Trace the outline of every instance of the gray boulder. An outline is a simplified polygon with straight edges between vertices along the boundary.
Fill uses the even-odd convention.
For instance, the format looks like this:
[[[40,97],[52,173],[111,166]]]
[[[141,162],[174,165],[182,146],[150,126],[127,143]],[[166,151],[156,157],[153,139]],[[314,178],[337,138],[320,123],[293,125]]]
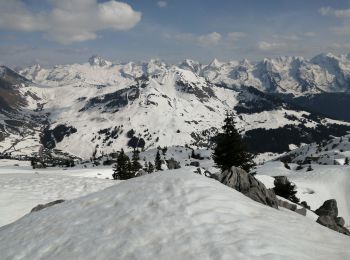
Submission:
[[[169,170],[176,169],[182,168],[181,167],[180,163],[173,158],[170,159],[165,161]]]
[[[297,210],[297,206],[295,204],[289,203],[286,201],[278,199],[278,206],[281,207],[285,208],[292,211],[296,211]]]
[[[304,208],[296,209],[295,212],[303,216],[306,216],[307,212],[306,208],[302,207]]]
[[[192,166],[199,167],[200,165],[201,164],[197,161],[192,161],[191,163],[190,161],[190,166]]]
[[[340,225],[338,225],[335,218],[331,216],[322,215],[317,219],[317,223],[318,223],[331,229],[335,231],[339,232],[343,234],[348,235],[350,236],[350,231],[344,227]]]
[[[295,212],[301,215],[306,216],[307,211],[305,210],[307,209],[303,208],[298,209],[296,204],[290,203],[286,201],[278,199],[278,206],[281,207],[282,207]]]
[[[320,216],[330,216],[335,218],[338,216],[338,212],[337,203],[335,199],[332,199],[325,201],[322,206],[315,211],[316,214]]]
[[[63,202],[66,200],[64,200],[60,199],[62,200],[57,200],[44,204],[40,204],[35,207],[30,211],[32,212],[36,212],[49,207]]]
[[[336,223],[341,226],[344,226],[345,225],[345,221],[342,217],[339,217],[335,218]]]
[[[220,182],[227,186],[237,190],[250,198],[258,202],[269,206],[278,209],[278,202],[275,193],[271,190],[266,188],[264,184],[259,181],[253,176],[249,174],[242,169],[236,167],[232,167],[231,169],[223,172],[220,178]]]

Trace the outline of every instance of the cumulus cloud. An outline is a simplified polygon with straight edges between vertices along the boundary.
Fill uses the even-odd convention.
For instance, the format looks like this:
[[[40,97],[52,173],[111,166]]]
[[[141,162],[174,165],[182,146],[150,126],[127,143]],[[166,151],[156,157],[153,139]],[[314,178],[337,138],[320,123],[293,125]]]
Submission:
[[[167,6],[167,2],[165,1],[158,1],[157,3],[158,7],[163,8]]]
[[[49,0],[52,4],[52,10],[45,12],[40,12],[36,13],[31,10],[20,0],[12,0],[10,1],[0,1],[0,27],[8,30],[12,30],[28,32],[39,31],[43,32],[47,38],[65,44],[96,39],[99,31],[110,29],[115,31],[128,30],[134,27],[141,19],[141,13],[133,10],[131,6],[125,3],[112,0],[104,3],[98,3],[97,0]]]

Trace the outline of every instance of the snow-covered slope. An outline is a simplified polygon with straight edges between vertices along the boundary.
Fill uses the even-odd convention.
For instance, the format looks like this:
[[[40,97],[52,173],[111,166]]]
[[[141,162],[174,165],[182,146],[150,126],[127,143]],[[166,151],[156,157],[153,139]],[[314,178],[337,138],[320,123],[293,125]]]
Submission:
[[[338,204],[339,216],[342,216],[345,220],[346,226],[350,226],[350,198],[349,194],[350,180],[350,166],[337,165],[312,165],[313,171],[307,171],[307,167],[303,167],[305,169],[297,170],[297,164],[290,164],[290,169],[286,169],[283,164],[284,163],[273,161],[275,162],[269,162],[258,167],[257,171],[260,176],[287,176],[289,180],[295,183],[298,191],[296,195],[302,201],[306,201],[310,205],[312,210],[315,210],[321,206],[325,200],[336,199]],[[265,183],[264,178],[258,178]]]
[[[117,181],[112,181],[112,168],[98,169],[94,168],[86,169],[68,169],[61,168],[41,169],[33,170],[29,162],[23,162],[12,160],[0,160],[0,226],[8,224],[27,214],[31,209],[39,204],[46,203],[59,199],[70,199],[78,197],[100,190],[117,183]]]
[[[244,259],[314,259],[315,255],[320,259],[348,259],[350,255],[348,247],[349,239],[316,223],[309,219],[291,212],[275,210],[257,203],[238,192],[225,186],[214,180],[197,175],[179,171],[150,175],[130,180],[85,197],[63,203],[26,216],[14,223],[0,229],[0,251],[3,259],[21,258],[26,259],[114,259]]]
[[[303,164],[307,164],[309,163],[313,164],[342,165],[346,162],[346,158],[350,159],[350,134],[340,137],[332,137],[328,140],[326,140],[316,143],[305,145],[286,154],[279,159],[283,161]]]

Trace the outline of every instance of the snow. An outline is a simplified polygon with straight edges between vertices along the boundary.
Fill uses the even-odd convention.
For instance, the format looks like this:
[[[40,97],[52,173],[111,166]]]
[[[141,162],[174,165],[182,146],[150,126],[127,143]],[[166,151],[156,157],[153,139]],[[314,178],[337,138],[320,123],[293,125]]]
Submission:
[[[305,163],[308,161],[312,164],[321,164],[334,165],[334,161],[341,165],[345,164],[345,158],[350,158],[350,134],[344,136],[340,137],[331,137],[329,140],[318,143],[306,144],[299,148],[287,153],[283,156],[290,157],[292,162],[296,163],[299,162]]]
[[[290,164],[291,170],[286,169],[281,162],[269,162],[257,168],[258,173],[257,178],[263,182],[263,183],[271,186],[271,179],[269,179],[265,176],[287,176],[289,180],[296,184],[297,192],[296,196],[302,201],[306,201],[313,211],[321,206],[325,200],[336,199],[339,213],[338,215],[344,218],[345,222],[345,226],[350,226],[350,198],[349,194],[350,180],[350,166],[320,165],[312,165],[313,171],[306,172],[306,166],[303,170],[297,171],[295,170],[296,164]]]
[[[112,259],[116,258],[123,259],[233,259],[314,259],[316,253],[318,259],[348,259],[350,255],[348,247],[349,239],[345,236],[330,230],[304,217],[281,210],[276,210],[257,203],[238,192],[223,185],[215,180],[178,170],[166,173],[154,174],[129,180],[96,193],[60,204],[26,216],[14,223],[0,229],[0,249],[3,259]]]
[[[32,170],[28,162],[24,162],[11,160],[0,160],[0,226],[8,224],[27,214],[32,208],[39,204],[47,203],[59,199],[70,199],[79,197],[108,187],[117,183],[117,181],[108,180],[104,179],[107,177],[111,179],[112,169],[71,169],[65,170],[61,168],[45,169],[40,169]]]

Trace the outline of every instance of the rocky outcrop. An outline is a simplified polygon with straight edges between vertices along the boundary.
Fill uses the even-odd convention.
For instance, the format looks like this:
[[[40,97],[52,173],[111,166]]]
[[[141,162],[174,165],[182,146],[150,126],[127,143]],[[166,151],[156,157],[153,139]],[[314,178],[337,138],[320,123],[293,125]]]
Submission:
[[[306,210],[306,209],[302,207],[303,208],[297,208],[297,205],[280,199],[278,199],[278,206],[281,207],[282,207],[295,212],[301,215],[306,216],[307,211]]]
[[[343,218],[342,217],[338,217],[338,211],[337,204],[336,200],[332,199],[324,202],[324,204],[318,209],[315,212],[319,217],[316,222],[331,229],[346,235],[350,235],[350,231],[346,228],[344,226],[345,222]]]
[[[338,216],[338,212],[337,203],[335,199],[332,199],[325,201],[322,206],[315,211],[316,214],[320,216],[330,216],[335,218]]]
[[[44,204],[40,204],[35,207],[30,211],[32,212],[36,212],[51,206],[64,202],[66,200],[64,200],[60,199],[62,200],[57,200]]]
[[[278,209],[278,202],[275,193],[271,190],[266,188],[264,184],[259,181],[253,176],[249,174],[242,169],[236,167],[232,167],[231,169],[223,172],[220,179],[220,182],[242,193],[252,199],[258,202],[269,206]]]

